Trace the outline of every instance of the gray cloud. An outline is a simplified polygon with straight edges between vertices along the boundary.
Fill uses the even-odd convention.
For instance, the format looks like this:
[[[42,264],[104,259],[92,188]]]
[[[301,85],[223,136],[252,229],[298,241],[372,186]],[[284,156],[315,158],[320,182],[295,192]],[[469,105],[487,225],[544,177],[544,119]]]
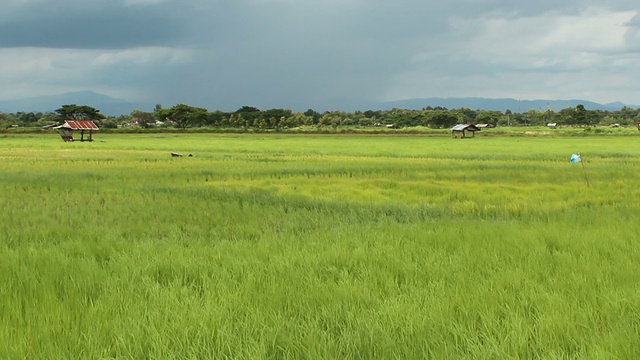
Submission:
[[[35,22],[27,24],[22,24],[17,21],[4,23],[0,27],[0,47],[27,47],[104,49],[125,48],[140,46],[174,45],[179,38],[180,29],[174,25],[157,19],[128,17],[123,17],[114,25],[113,19],[93,18],[87,17],[82,19],[68,18],[58,18],[55,22]]]
[[[372,0],[220,0],[216,1],[138,0],[60,0],[10,0],[0,18],[0,81],[28,93],[31,85],[32,93],[61,91],[87,89],[169,105],[181,102],[207,107],[231,110],[243,105],[305,109],[309,107],[334,108],[364,100],[386,100],[432,96],[469,96],[539,98],[576,98],[586,96],[595,101],[633,101],[635,95],[628,91],[640,78],[633,64],[637,61],[637,43],[640,38],[637,4],[632,0],[596,1],[575,0],[563,1],[516,2],[509,0],[406,1]]]
[[[106,1],[91,1],[83,2],[61,1],[30,4],[8,11],[0,20],[0,47],[32,47],[88,49],[110,49],[143,46],[177,45],[185,36],[188,13],[175,6],[146,5],[126,6],[122,3]]]

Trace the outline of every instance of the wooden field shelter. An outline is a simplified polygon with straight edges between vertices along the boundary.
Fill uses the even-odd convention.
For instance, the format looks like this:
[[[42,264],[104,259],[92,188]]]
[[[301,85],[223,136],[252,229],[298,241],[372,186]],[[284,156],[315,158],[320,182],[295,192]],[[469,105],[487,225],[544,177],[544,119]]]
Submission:
[[[88,120],[66,120],[63,124],[53,128],[58,130],[62,139],[65,141],[74,141],[73,135],[73,131],[80,131],[80,141],[93,141],[92,134],[93,136],[93,131],[99,130],[98,126],[92,121]],[[86,131],[88,131],[88,137],[86,140],[84,137]]]
[[[452,133],[452,137],[455,138],[461,137],[462,138],[466,138],[466,133],[467,131],[471,132],[472,136],[470,137],[474,137],[476,131],[480,131],[480,128],[472,124],[458,124],[451,128]]]

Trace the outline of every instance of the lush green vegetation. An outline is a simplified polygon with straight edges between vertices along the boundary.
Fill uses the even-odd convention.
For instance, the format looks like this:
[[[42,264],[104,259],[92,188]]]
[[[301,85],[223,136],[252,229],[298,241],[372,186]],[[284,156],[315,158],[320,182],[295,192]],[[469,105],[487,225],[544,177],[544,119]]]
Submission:
[[[448,136],[388,135],[166,134],[99,134],[93,143],[65,143],[55,134],[0,135],[0,278],[0,358],[272,358],[276,359],[469,358],[636,358],[640,357],[640,286],[638,282],[640,189],[637,185],[640,146],[636,136],[540,137],[506,136],[478,137],[472,140],[453,140]],[[586,166],[568,163],[571,152],[582,152]],[[172,151],[182,152],[185,157],[171,158]]]
[[[203,128],[240,131],[286,131],[303,127],[311,127],[324,131],[357,127],[368,129],[384,129],[388,126],[395,128],[427,127],[433,129],[445,129],[459,123],[487,124],[504,127],[519,126],[545,126],[551,123],[561,126],[622,126],[635,127],[640,121],[640,109],[633,109],[626,106],[617,111],[588,110],[582,105],[563,109],[557,112],[548,109],[544,111],[532,109],[523,113],[515,113],[510,110],[502,111],[473,110],[468,108],[450,109],[439,107],[429,107],[417,110],[400,109],[355,111],[356,112],[332,111],[317,112],[311,109],[304,112],[294,112],[288,109],[272,109],[262,110],[249,106],[244,106],[234,112],[210,111],[206,109],[180,104],[164,109],[158,104],[153,112],[137,110],[117,117],[111,116],[105,118],[98,110],[86,105],[80,106],[73,104],[63,106],[54,113],[45,113],[21,112],[13,114],[0,114],[0,129],[20,127],[40,127],[62,122],[66,119],[95,119],[100,127],[109,129],[124,128],[144,129],[153,128]]]

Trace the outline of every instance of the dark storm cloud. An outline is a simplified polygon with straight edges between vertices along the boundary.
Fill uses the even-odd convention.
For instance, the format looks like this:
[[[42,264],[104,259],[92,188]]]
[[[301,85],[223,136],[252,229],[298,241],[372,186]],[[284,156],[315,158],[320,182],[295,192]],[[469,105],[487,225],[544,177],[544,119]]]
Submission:
[[[164,46],[177,45],[184,35],[185,29],[184,13],[170,7],[148,6],[126,6],[113,2],[76,4],[62,2],[58,5],[38,6],[27,6],[14,9],[10,17],[6,16],[0,18],[0,47],[29,47],[91,49],[107,49],[128,48],[140,46]]]
[[[589,88],[605,97],[616,97],[640,79],[634,67],[639,40],[637,0],[592,1],[588,0],[517,2],[510,0],[397,1],[383,0],[202,0],[9,0],[0,14],[0,81],[9,84],[14,82],[26,90],[44,84],[51,90],[60,78],[75,76],[74,89],[103,89],[140,96],[168,105],[181,102],[212,108],[233,109],[243,105],[263,107],[330,108],[361,99],[387,100],[410,97],[489,96],[540,97],[557,90],[555,97],[577,97]],[[566,83],[565,87],[549,86],[550,81]],[[582,83],[571,80],[582,75]]]
[[[0,25],[0,47],[34,47],[57,48],[94,49],[104,49],[125,48],[141,46],[159,46],[176,44],[180,38],[181,28],[168,21],[164,21],[157,19],[124,17],[105,19],[98,17],[93,18],[88,16],[82,19],[68,18],[59,18],[54,22],[45,22],[41,21],[30,23],[8,22]]]

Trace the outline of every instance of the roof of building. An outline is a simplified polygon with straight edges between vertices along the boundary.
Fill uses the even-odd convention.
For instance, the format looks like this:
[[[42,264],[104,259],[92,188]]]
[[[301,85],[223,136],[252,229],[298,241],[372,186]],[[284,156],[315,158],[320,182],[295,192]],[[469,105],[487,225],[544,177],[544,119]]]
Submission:
[[[99,130],[98,126],[92,121],[88,120],[65,120],[65,123],[57,127],[56,128],[56,129],[60,128],[64,128],[74,130]]]
[[[473,131],[479,131],[480,129],[474,125],[472,124],[457,124],[450,129],[453,131],[462,131],[466,130]]]

